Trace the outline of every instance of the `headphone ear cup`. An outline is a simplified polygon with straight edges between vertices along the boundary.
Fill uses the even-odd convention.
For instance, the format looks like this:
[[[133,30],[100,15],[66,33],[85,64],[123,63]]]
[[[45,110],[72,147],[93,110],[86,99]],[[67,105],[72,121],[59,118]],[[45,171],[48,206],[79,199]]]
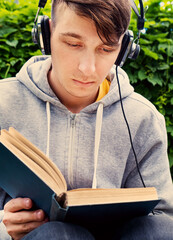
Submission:
[[[44,15],[45,16],[41,16],[41,21],[40,19],[41,26],[41,30],[43,45],[43,49],[45,49],[41,52],[44,54],[49,55],[51,54],[50,41],[50,30],[49,21],[49,17]]]
[[[42,54],[50,55],[51,54],[50,41],[50,31],[49,20],[48,16],[39,16],[38,19],[37,24],[35,24],[32,30],[32,39],[35,44],[38,44],[42,52]]]
[[[140,51],[140,47],[139,44],[137,44],[133,42],[130,53],[128,57],[129,58],[133,60],[136,60],[139,55]]]
[[[122,67],[128,55],[129,51],[131,47],[132,41],[131,36],[129,30],[124,34],[124,36],[122,42],[121,48],[118,56],[115,62],[116,65]]]

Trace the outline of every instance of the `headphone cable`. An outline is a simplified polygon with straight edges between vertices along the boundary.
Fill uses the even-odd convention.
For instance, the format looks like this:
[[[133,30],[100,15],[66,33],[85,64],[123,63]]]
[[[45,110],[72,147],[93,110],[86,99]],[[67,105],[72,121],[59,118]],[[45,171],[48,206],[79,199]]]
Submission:
[[[142,175],[140,171],[139,165],[136,153],[134,147],[132,139],[131,132],[128,121],[127,120],[123,105],[122,100],[121,91],[119,79],[118,74],[118,66],[116,66],[116,74],[118,86],[120,101],[122,111],[124,119],[125,120],[128,131],[130,142],[132,149],[135,159],[137,170],[139,175],[144,188],[146,188],[146,186],[143,179]]]

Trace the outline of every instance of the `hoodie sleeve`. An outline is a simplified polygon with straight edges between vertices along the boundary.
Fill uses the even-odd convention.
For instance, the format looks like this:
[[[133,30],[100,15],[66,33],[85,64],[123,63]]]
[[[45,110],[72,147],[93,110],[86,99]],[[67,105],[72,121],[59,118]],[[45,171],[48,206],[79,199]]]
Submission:
[[[136,151],[140,171],[146,187],[156,187],[160,201],[155,210],[159,213],[165,213],[169,215],[173,216],[173,187],[172,180],[170,172],[169,162],[167,152],[167,136],[164,117],[159,113],[154,111],[154,114],[150,112],[146,119],[141,122],[140,126],[136,132],[133,142],[134,142],[134,147]],[[142,182],[139,175],[136,165],[133,165],[125,181],[125,187],[137,187],[142,186]],[[132,150],[129,156],[129,158],[133,159],[134,163],[134,154]],[[128,158],[128,160],[129,164],[130,162]]]

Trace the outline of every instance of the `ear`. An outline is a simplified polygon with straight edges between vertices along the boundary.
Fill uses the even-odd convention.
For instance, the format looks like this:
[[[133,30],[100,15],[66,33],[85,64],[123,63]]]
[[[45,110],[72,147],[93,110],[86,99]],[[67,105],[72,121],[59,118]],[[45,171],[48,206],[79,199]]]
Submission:
[[[52,21],[53,20],[49,19],[49,23],[50,35],[52,32]]]
[[[119,39],[118,44],[120,44],[121,48],[120,46],[119,53],[120,53],[122,46],[125,33],[121,35]]]

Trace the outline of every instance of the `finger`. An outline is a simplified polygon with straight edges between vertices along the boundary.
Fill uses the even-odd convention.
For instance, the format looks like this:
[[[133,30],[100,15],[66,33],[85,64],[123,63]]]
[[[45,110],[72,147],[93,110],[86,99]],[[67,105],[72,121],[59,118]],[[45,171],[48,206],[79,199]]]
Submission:
[[[4,212],[15,212],[19,211],[23,209],[31,209],[33,205],[32,200],[28,198],[15,198],[17,199],[13,199],[8,202],[7,203],[4,207]]]
[[[35,222],[39,222],[44,220],[45,218],[45,214],[43,210],[39,209],[40,210],[30,211],[25,211],[19,212],[13,216],[13,219],[11,221],[18,224],[21,223]]]
[[[7,231],[10,236],[14,239],[16,239],[14,240],[20,239],[30,232],[36,228],[37,228],[43,224],[47,222],[47,220],[43,220],[45,221],[37,222],[33,222],[29,223],[12,225],[8,226]]]
[[[44,211],[40,209],[41,210],[29,211],[21,211],[13,213],[11,212],[6,212],[4,215],[3,222],[7,228],[8,225],[15,224],[23,224],[31,222],[39,222],[44,221],[46,217]]]

